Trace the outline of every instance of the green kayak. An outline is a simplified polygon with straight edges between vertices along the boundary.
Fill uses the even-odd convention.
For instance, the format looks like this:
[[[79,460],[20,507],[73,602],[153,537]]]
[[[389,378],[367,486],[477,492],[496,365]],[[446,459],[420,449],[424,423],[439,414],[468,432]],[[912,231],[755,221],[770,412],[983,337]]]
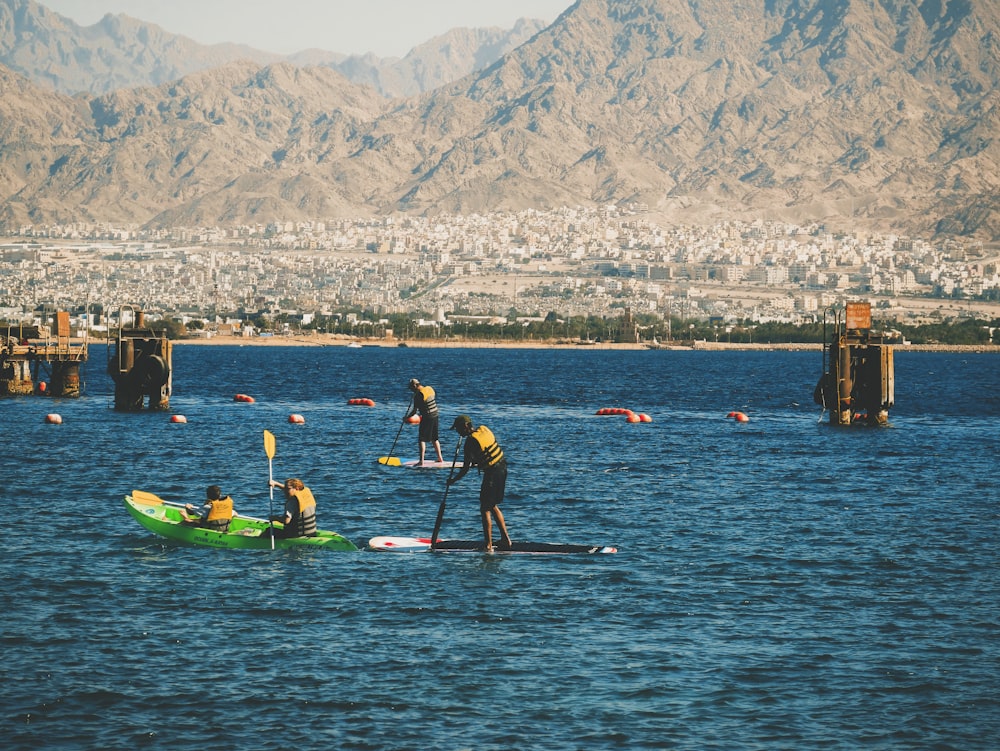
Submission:
[[[272,550],[272,539],[264,533],[270,526],[269,521],[235,514],[228,531],[224,533],[202,528],[184,521],[179,509],[185,505],[165,501],[150,493],[136,490],[123,500],[130,514],[146,529],[165,538],[183,543],[220,548]],[[332,531],[319,530],[317,535],[311,537],[277,538],[273,541],[275,550],[304,546],[313,546],[335,551],[358,551],[357,547],[346,538]],[[275,528],[280,529],[283,525],[275,523]]]

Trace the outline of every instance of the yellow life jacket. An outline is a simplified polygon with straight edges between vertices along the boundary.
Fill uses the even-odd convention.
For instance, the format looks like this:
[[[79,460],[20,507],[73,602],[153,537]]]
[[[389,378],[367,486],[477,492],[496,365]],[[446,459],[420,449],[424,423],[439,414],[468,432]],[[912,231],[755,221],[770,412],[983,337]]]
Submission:
[[[423,403],[420,411],[422,415],[428,416],[438,414],[438,409],[436,403],[436,397],[434,389],[429,386],[422,386],[417,389],[422,397]]]
[[[210,510],[208,514],[202,521],[204,527],[218,531],[227,531],[233,515],[233,500],[228,496],[222,499],[206,501],[210,506]]]
[[[479,444],[482,456],[486,463],[485,466],[490,467],[494,466],[500,462],[504,457],[503,451],[499,446],[493,433],[485,426],[481,425],[469,435]]]
[[[310,489],[306,487],[301,490],[292,491],[291,495],[296,501],[297,509],[293,511],[291,520],[288,526],[296,536],[314,536],[317,532],[316,509],[316,501]]]

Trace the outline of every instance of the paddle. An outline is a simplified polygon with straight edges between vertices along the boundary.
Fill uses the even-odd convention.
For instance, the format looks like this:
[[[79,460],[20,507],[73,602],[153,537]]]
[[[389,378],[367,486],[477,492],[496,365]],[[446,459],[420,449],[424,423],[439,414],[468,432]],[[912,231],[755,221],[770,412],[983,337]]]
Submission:
[[[264,448],[268,459],[269,469],[269,493],[270,497],[269,514],[269,519],[271,535],[271,547],[273,551],[275,546],[274,537],[273,512],[273,467],[272,462],[275,452],[275,437],[271,432],[265,429],[263,432]]]
[[[133,501],[142,505],[152,506],[163,505],[181,508],[186,508],[186,504],[172,502],[166,501],[154,494],[149,492],[138,490],[133,490],[131,494]]]
[[[140,490],[133,490],[131,494],[132,501],[141,505],[152,506],[164,505],[181,509],[186,509],[187,504],[167,501],[152,493]],[[267,523],[267,520],[236,513],[234,515],[246,520],[256,522]]]
[[[458,455],[462,444],[462,437],[460,434],[456,447],[452,465],[449,471],[449,474],[442,500],[439,507],[433,532],[430,539],[430,549],[434,550],[437,541],[437,537],[442,523],[446,504],[447,495],[450,488],[450,482],[457,464]]]
[[[400,425],[389,452],[387,456],[378,458],[378,463],[385,465],[396,466],[400,466],[401,462],[398,458],[394,459],[392,455],[401,432],[405,424],[405,418],[401,420]],[[407,409],[407,414],[408,414],[413,404],[413,399],[411,398],[410,403]]]

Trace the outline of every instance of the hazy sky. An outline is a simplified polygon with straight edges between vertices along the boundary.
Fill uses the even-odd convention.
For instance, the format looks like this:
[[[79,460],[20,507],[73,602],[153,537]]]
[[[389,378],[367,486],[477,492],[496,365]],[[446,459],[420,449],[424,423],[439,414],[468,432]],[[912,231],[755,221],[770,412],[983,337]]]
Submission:
[[[283,54],[314,48],[347,54],[373,52],[380,56],[403,56],[414,46],[455,27],[512,27],[518,18],[535,18],[551,23],[576,0],[175,0],[39,0],[39,4],[84,26],[92,25],[107,13],[126,15],[158,25],[168,32],[184,35],[204,44],[227,42],[243,43],[262,50]]]

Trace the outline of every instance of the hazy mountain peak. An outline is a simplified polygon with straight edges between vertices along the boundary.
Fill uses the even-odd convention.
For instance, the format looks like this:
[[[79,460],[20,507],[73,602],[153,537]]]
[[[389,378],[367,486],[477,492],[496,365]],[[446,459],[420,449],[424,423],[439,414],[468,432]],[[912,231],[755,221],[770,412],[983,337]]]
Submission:
[[[615,202],[643,204],[663,218],[688,222],[725,216],[825,221],[846,228],[869,226],[915,233],[942,231],[1000,237],[997,131],[1000,93],[998,14],[987,0],[770,0],[764,4],[727,0],[580,0],[546,29],[527,29],[524,42],[451,84],[405,99],[386,101],[329,70],[250,61],[217,66],[176,81],[92,99],[57,97],[13,79],[3,84],[17,103],[4,103],[43,128],[20,130],[0,148],[1,216],[9,223],[71,215],[166,224],[236,222],[269,213],[268,219],[322,218],[344,213],[475,211]],[[490,30],[459,30],[428,43],[437,52],[408,56],[398,64],[431,76],[480,49]],[[389,88],[389,69],[369,70],[373,86]],[[125,38],[148,54],[157,46],[131,32]],[[65,128],[51,129],[61,119],[80,135],[70,143]],[[356,57],[339,61],[337,70],[364,66]]]

